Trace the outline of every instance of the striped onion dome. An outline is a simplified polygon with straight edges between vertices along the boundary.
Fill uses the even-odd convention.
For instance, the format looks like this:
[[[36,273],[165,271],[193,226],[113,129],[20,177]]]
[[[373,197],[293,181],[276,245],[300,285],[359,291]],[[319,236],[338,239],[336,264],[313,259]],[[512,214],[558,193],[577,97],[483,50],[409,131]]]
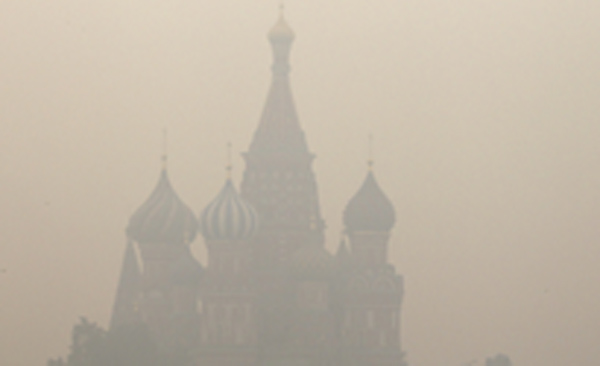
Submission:
[[[395,223],[395,211],[391,202],[382,190],[376,180],[372,171],[369,171],[368,175],[360,188],[353,198],[349,201],[344,213],[344,224],[349,232],[367,231],[382,232],[389,232]]]
[[[193,241],[197,232],[197,221],[192,210],[182,202],[172,187],[168,177],[166,169],[163,169],[158,183],[148,199],[137,210],[131,217],[126,231],[128,236],[132,239],[142,244],[151,243],[163,243],[174,244],[189,243]]]
[[[206,239],[215,240],[242,240],[250,238],[256,233],[258,226],[258,215],[252,206],[243,200],[237,192],[231,180],[232,179],[228,179],[220,193],[203,211],[200,218],[201,231]]]

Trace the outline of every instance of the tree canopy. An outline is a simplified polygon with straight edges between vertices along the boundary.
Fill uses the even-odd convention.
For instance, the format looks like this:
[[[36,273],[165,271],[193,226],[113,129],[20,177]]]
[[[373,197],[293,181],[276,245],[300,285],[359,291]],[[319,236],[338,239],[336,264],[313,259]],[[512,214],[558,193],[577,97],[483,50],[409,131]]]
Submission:
[[[72,332],[70,352],[66,359],[61,358],[48,360],[47,366],[166,366],[166,357],[160,354],[156,344],[145,326],[140,324],[122,326],[114,330],[106,331],[95,323],[90,322],[85,318],[81,318],[79,323],[75,325]]]

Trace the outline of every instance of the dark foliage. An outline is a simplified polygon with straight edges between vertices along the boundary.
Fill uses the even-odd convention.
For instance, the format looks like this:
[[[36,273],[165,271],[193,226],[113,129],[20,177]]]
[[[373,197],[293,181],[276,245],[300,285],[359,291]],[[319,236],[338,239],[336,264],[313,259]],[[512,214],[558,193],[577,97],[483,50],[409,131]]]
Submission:
[[[485,365],[488,366],[512,366],[512,363],[510,359],[507,355],[503,354],[499,354],[495,356],[490,358],[487,358],[486,361]]]
[[[49,360],[46,366],[166,366],[166,358],[159,353],[156,345],[146,327],[142,325],[126,325],[110,331],[104,330],[95,323],[91,323],[85,318],[81,318],[79,323],[74,326],[72,333],[72,342],[66,363],[62,358]]]

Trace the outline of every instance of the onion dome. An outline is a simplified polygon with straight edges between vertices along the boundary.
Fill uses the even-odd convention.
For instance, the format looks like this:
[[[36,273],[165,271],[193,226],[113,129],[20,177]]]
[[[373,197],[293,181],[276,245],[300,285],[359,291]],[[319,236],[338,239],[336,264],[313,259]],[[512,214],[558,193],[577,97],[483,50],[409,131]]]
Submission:
[[[295,39],[295,34],[284,18],[283,13],[281,13],[279,18],[277,22],[271,29],[268,34],[269,40],[273,42],[291,42]]]
[[[320,245],[308,245],[297,250],[292,257],[291,270],[294,275],[305,278],[311,278],[327,276],[333,274],[335,267],[335,262],[334,258],[325,248]]]
[[[151,243],[186,244],[193,241],[197,232],[197,222],[192,210],[187,207],[178,196],[172,187],[168,177],[166,169],[163,169],[158,183],[150,196],[142,206],[137,209],[130,219],[126,234],[132,239],[142,244]]]
[[[205,208],[201,215],[200,221],[202,234],[206,239],[213,240],[243,240],[251,238],[256,232],[258,228],[258,215],[252,206],[243,200],[237,192],[231,180],[232,179],[228,179],[223,188],[216,198]]]
[[[394,226],[395,220],[395,213],[393,205],[379,186],[371,170],[359,190],[349,202],[344,212],[344,223],[348,232],[358,232],[362,231],[387,232]]]
[[[194,257],[189,248],[186,246],[181,256],[171,265],[170,272],[171,279],[174,284],[183,285],[194,285],[199,283],[203,273],[203,267]]]

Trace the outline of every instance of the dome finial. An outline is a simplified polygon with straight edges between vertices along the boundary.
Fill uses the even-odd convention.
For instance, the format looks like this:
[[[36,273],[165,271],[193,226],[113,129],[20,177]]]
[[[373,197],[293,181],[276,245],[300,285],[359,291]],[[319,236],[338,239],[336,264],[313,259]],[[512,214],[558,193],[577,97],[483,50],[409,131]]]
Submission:
[[[373,157],[373,135],[371,132],[368,137],[368,159],[367,163],[369,171],[372,171],[373,169],[374,162]]]
[[[227,179],[231,179],[232,171],[233,168],[232,163],[232,144],[233,143],[229,142],[227,144],[227,163],[226,167],[227,175]]]
[[[154,243],[159,243],[176,245],[183,244],[188,244],[192,242],[196,235],[197,227],[197,222],[193,213],[186,204],[182,201],[174,190],[169,180],[167,172],[163,169],[161,173],[157,184],[149,197],[135,212],[131,217],[126,231],[129,238],[141,244]]]
[[[285,9],[284,3],[285,2],[281,1],[279,7],[279,17],[276,23],[269,32],[268,36],[271,42],[280,43],[280,42],[288,45],[294,40],[295,36],[293,31],[290,27],[285,19],[284,15]]]
[[[361,187],[348,203],[345,210],[343,219],[345,227],[348,233],[364,231],[385,232],[390,231],[394,225],[395,221],[395,211],[392,203],[380,187],[375,178],[373,171],[370,169]],[[373,160],[369,160],[371,166]]]
[[[162,163],[162,168],[163,170],[167,170],[168,155],[168,149],[167,151],[168,145],[167,130],[166,126],[164,129],[163,127],[163,141],[161,161]]]

